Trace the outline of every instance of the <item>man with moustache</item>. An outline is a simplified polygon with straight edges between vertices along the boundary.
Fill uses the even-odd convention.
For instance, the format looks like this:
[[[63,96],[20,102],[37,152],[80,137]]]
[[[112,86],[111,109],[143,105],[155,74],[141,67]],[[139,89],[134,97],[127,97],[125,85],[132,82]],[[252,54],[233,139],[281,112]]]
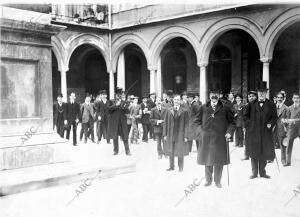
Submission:
[[[108,128],[108,138],[113,140],[114,151],[114,155],[117,155],[119,151],[119,135],[122,139],[124,144],[126,155],[131,155],[129,148],[128,141],[128,134],[127,121],[126,114],[129,113],[128,104],[126,101],[122,100],[122,90],[121,88],[117,88],[115,94],[115,98],[114,100],[110,100],[108,106],[109,113]]]
[[[278,148],[280,147],[281,151],[281,161],[284,166],[286,162],[286,158],[285,147],[283,144],[283,140],[286,136],[287,128],[287,124],[282,121],[282,120],[287,118],[288,116],[288,108],[284,103],[284,95],[280,92],[279,92],[276,97],[276,101],[277,117],[278,115],[277,123],[275,127],[274,132],[273,134],[274,138],[275,147]]]
[[[72,126],[73,130],[73,145],[76,146],[77,144],[77,126],[79,121],[80,115],[80,106],[76,101],[75,103],[76,96],[74,92],[73,91],[70,95],[70,100],[68,104],[67,105],[67,113],[66,118],[64,122],[67,126],[68,123],[67,134],[67,139],[69,140],[70,133],[71,129]]]
[[[226,104],[222,103],[219,97],[219,90],[211,90],[209,96],[210,101],[209,101],[201,107],[197,116],[196,123],[201,126],[201,142],[198,151],[198,158],[197,160],[198,164],[205,166],[205,176],[206,182],[203,186],[210,186],[213,180],[214,180],[216,187],[222,188],[221,181],[223,166],[230,163],[229,156],[229,148],[226,142],[231,138],[234,132],[235,127],[234,116],[233,112],[230,107]],[[214,173],[214,177],[212,176]]]
[[[288,142],[287,147],[282,146],[282,152],[283,160],[285,160],[284,166],[291,166],[291,161],[292,151],[294,140],[295,138],[300,137],[300,94],[296,92],[293,95],[292,99],[293,103],[288,109],[287,119],[283,119],[283,122],[288,124],[287,132],[287,136]]]
[[[64,121],[66,118],[67,111],[66,110],[66,105],[62,100],[63,96],[60,92],[57,97],[57,101],[58,102],[54,103],[53,108],[54,126],[56,127],[57,132],[61,138],[64,138],[64,134],[65,128]]]
[[[184,156],[189,155],[189,148],[187,143],[188,125],[188,113],[180,104],[180,95],[175,95],[173,99],[173,106],[166,110],[165,121],[163,125],[163,135],[166,142],[166,153],[169,157],[170,162],[170,166],[166,171],[170,171],[174,170],[174,161],[176,155],[178,158],[178,162],[179,172],[183,172],[184,160]]]
[[[251,103],[246,108],[244,114],[244,120],[249,122],[247,141],[249,148],[249,155],[251,159],[252,173],[250,179],[257,178],[258,174],[263,178],[270,178],[270,176],[266,174],[265,168],[268,160],[273,161],[275,157],[275,151],[274,144],[272,136],[272,128],[276,125],[277,117],[276,105],[266,97],[268,90],[266,86],[266,82],[260,82],[257,90],[258,96],[258,100]]]
[[[158,158],[161,159],[163,155],[165,155],[166,150],[165,143],[163,139],[162,132],[163,134],[163,126],[166,113],[166,108],[162,107],[161,98],[159,97],[157,98],[156,99],[156,107],[152,108],[151,110],[150,117],[150,121],[153,127],[154,134],[157,145]],[[163,143],[163,149],[161,144],[161,143]]]
[[[151,111],[149,104],[148,105],[148,100],[147,96],[144,96],[142,100],[142,102],[140,106],[141,123],[142,123],[143,130],[143,134],[142,141],[144,142],[148,142],[148,134],[150,131],[150,125],[151,127],[150,118],[150,109]]]
[[[244,143],[245,147],[244,152],[244,157],[240,160],[249,160],[249,146],[247,142],[249,123],[250,121],[245,122],[244,120],[245,138]],[[248,95],[248,103],[244,106],[243,111],[243,115],[244,117],[244,112],[248,109],[246,109],[249,104],[250,103],[254,102],[257,98],[257,93],[254,91],[249,91],[247,95]]]

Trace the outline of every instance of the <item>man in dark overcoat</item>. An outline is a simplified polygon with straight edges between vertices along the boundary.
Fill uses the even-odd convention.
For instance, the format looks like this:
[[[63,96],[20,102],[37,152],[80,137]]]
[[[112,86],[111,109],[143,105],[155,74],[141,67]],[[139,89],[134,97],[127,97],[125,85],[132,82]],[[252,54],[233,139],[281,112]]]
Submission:
[[[174,106],[166,110],[165,121],[163,127],[163,135],[166,142],[166,153],[169,157],[170,161],[170,166],[168,171],[174,170],[174,159],[176,155],[178,158],[178,162],[179,172],[183,171],[184,157],[189,154],[189,148],[187,143],[188,125],[189,123],[188,118],[188,114],[187,110],[183,108],[180,104],[180,95],[175,95],[173,99]]]
[[[109,113],[108,128],[108,137],[109,139],[113,139],[114,151],[114,155],[117,155],[119,151],[119,145],[118,141],[119,135],[122,139],[124,144],[126,155],[131,155],[129,148],[128,141],[128,136],[127,119],[126,114],[129,113],[128,104],[126,101],[122,100],[121,95],[122,97],[122,89],[118,88],[117,88],[114,100],[110,100],[108,106]]]
[[[210,100],[206,104],[202,105],[197,116],[196,122],[201,126],[201,143],[198,150],[198,158],[197,160],[198,164],[205,166],[205,174],[206,182],[204,186],[210,186],[213,180],[212,175],[214,172],[214,181],[217,187],[220,188],[222,187],[221,182],[221,178],[223,169],[223,165],[226,165],[230,163],[229,154],[229,148],[226,142],[232,137],[235,128],[234,115],[232,110],[227,104],[223,104],[219,98],[219,90],[212,90],[209,95]]]
[[[244,119],[246,122],[249,121],[249,127],[246,129],[248,130],[247,141],[246,141],[249,146],[249,155],[251,159],[252,173],[250,179],[256,178],[259,172],[260,177],[266,178],[270,178],[270,176],[266,174],[265,168],[268,160],[273,161],[275,157],[275,149],[272,132],[273,127],[276,125],[277,117],[276,105],[273,102],[266,98],[267,92],[266,82],[261,82],[257,88],[258,100],[251,103],[246,108],[244,115]]]
[[[157,145],[158,158],[161,159],[164,154],[165,156],[166,150],[165,142],[164,142],[162,134],[163,134],[163,127],[165,116],[167,111],[166,108],[162,107],[161,99],[162,98],[158,97],[156,99],[156,107],[152,108],[151,110],[150,117],[150,121],[153,127],[154,134]],[[163,143],[163,148],[161,144],[161,143]]]
[[[73,145],[76,146],[77,144],[77,126],[79,121],[80,115],[80,105],[75,101],[76,97],[75,93],[73,91],[70,95],[70,100],[68,104],[67,105],[67,113],[66,118],[64,122],[68,125],[67,132],[67,137],[68,141],[69,139],[71,128],[73,129]]]
[[[247,143],[248,139],[247,140],[248,134],[249,122],[251,121],[246,121],[248,122],[244,122],[245,131],[245,135],[244,146],[245,144],[244,154],[243,158],[240,160],[249,160],[249,144]],[[247,108],[249,105],[249,103],[254,102],[256,99],[257,101],[257,93],[254,91],[249,91],[247,95],[248,97],[248,103],[244,106],[242,112],[243,110],[243,119],[244,117],[244,113],[247,109]]]
[[[194,98],[194,94],[192,93],[187,93],[187,97],[188,97],[187,101],[187,105],[186,107],[189,114],[189,121],[188,136],[188,140],[189,150],[191,153],[192,149],[192,145],[194,140],[196,141],[197,151],[199,147],[200,137],[200,127],[199,125],[195,123],[195,121],[197,117],[198,112],[201,106],[200,101],[196,101]]]
[[[64,134],[65,128],[64,121],[66,118],[67,113],[66,108],[66,102],[65,104],[62,100],[63,96],[60,92],[57,97],[57,101],[53,106],[53,112],[54,126],[56,127],[57,133],[61,136],[59,137],[64,138]]]

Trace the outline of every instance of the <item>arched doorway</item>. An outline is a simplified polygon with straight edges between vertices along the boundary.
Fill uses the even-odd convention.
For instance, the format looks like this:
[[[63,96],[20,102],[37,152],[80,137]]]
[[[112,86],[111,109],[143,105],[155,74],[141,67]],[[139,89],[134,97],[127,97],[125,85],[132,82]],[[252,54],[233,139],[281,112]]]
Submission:
[[[216,88],[220,89],[225,93],[232,91],[235,93],[242,93],[245,100],[248,90],[255,90],[257,85],[262,79],[262,65],[260,61],[259,50],[254,39],[245,31],[234,29],[235,30],[230,30],[221,35],[216,41],[210,53],[207,78],[208,82],[208,88]]]
[[[291,100],[290,99],[293,92],[299,92],[299,83],[300,75],[299,77],[300,63],[300,21],[290,26],[285,30],[282,33],[279,37],[275,45],[273,53],[273,59],[270,64],[270,93],[274,96],[278,91],[283,90],[287,91],[288,99],[288,103],[291,104]]]
[[[117,80],[117,86],[124,88],[128,95],[133,95],[137,96],[141,98],[144,94],[145,95],[149,94],[150,88],[150,76],[149,72],[147,68],[147,61],[143,52],[140,47],[134,44],[128,44],[123,50],[120,54],[118,59]]]
[[[76,48],[72,54],[70,59],[69,66],[69,70],[67,73],[67,89],[68,94],[73,91],[76,93],[78,102],[83,102],[86,94],[87,93],[95,95],[99,92],[100,89],[104,89],[108,91],[109,87],[109,77],[104,57],[102,55],[98,49],[89,44],[85,44]]]
[[[196,54],[191,44],[185,39],[181,37],[176,37],[178,38],[171,39],[163,48],[161,52],[161,60],[162,82],[162,90],[172,89],[174,93],[180,94],[184,91],[188,91],[198,93],[199,91],[199,69],[197,65],[197,61]]]

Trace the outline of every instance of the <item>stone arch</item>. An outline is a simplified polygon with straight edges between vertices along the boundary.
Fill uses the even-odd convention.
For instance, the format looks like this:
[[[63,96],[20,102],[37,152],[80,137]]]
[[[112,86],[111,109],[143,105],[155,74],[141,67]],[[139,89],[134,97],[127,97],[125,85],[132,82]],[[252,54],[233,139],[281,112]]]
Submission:
[[[130,44],[134,44],[136,45],[142,50],[147,62],[148,67],[149,69],[149,50],[148,46],[144,40],[139,36],[135,34],[129,33],[131,34],[126,34],[119,37],[113,41],[112,46],[112,68],[113,72],[116,72],[117,66],[118,58],[121,52],[126,46]]]
[[[290,26],[300,21],[300,7],[297,7],[284,12],[271,22],[267,28],[265,32],[265,44],[264,49],[265,47],[264,53],[264,57],[272,60],[274,48],[278,39],[282,32]]]
[[[66,60],[67,67],[69,64],[69,62],[72,55],[75,49],[84,44],[88,44],[93,46],[98,49],[104,58],[106,63],[108,73],[110,71],[110,67],[111,67],[108,54],[109,54],[109,50],[103,38],[94,34],[85,33],[76,36],[72,38],[67,41],[68,52]]]
[[[52,46],[52,50],[56,57],[58,64],[58,71],[62,72],[61,71],[61,70],[66,71],[68,70],[68,65],[66,64],[65,47],[63,44],[63,43],[58,37],[54,36],[52,36],[51,41]]]
[[[233,17],[231,18],[226,18],[218,20],[218,21],[211,25],[203,35],[200,40],[200,60],[198,61],[198,65],[203,64],[208,64],[209,55],[212,48],[216,40],[224,33],[230,30],[237,29],[243,30],[249,34],[254,40],[255,41],[258,48],[259,50],[260,56],[261,58],[263,53],[262,42],[261,44],[262,38],[262,34],[261,30],[256,23],[246,18],[240,17]]]
[[[158,60],[161,52],[164,46],[172,39],[177,37],[181,37],[187,40],[192,46],[193,47],[196,54],[197,60],[198,62],[200,55],[200,45],[196,35],[189,29],[185,27],[179,26],[172,26],[163,30],[156,35],[151,43],[150,48],[151,55],[150,56],[150,67],[156,69]]]

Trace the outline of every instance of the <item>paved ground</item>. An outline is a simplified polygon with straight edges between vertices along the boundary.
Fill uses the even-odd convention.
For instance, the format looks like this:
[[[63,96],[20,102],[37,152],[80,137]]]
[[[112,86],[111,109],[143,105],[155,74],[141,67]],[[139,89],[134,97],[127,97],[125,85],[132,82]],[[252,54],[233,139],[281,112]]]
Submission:
[[[294,149],[294,157],[292,167],[284,168],[280,165],[280,174],[275,162],[267,165],[267,173],[272,176],[270,180],[259,178],[252,180],[248,178],[250,174],[250,161],[240,161],[244,149],[230,146],[231,155],[230,174],[230,186],[227,185],[227,169],[224,168],[222,182],[223,188],[219,189],[214,186],[204,187],[203,182],[193,190],[189,190],[188,186],[194,183],[198,185],[201,181],[204,173],[203,167],[196,164],[196,152],[191,153],[185,160],[184,170],[181,174],[177,169],[171,172],[167,172],[168,164],[168,159],[157,160],[156,146],[153,141],[136,145],[131,145],[132,157],[137,163],[137,169],[136,173],[121,175],[112,179],[95,180],[80,194],[80,183],[55,187],[17,194],[0,198],[0,217],[7,217],[110,217],[203,217],[282,217],[289,216],[293,217],[300,216],[300,194],[296,196],[287,204],[288,200],[296,194],[294,190],[300,191],[300,143],[297,139]],[[88,144],[78,146],[74,153],[84,155],[87,160],[92,156],[97,156],[97,150],[103,150],[99,147],[107,146],[110,153],[112,144]],[[126,158],[124,151],[118,158]],[[277,150],[278,159],[281,155]],[[121,143],[121,153],[123,148]],[[76,189],[78,196],[76,197]]]

